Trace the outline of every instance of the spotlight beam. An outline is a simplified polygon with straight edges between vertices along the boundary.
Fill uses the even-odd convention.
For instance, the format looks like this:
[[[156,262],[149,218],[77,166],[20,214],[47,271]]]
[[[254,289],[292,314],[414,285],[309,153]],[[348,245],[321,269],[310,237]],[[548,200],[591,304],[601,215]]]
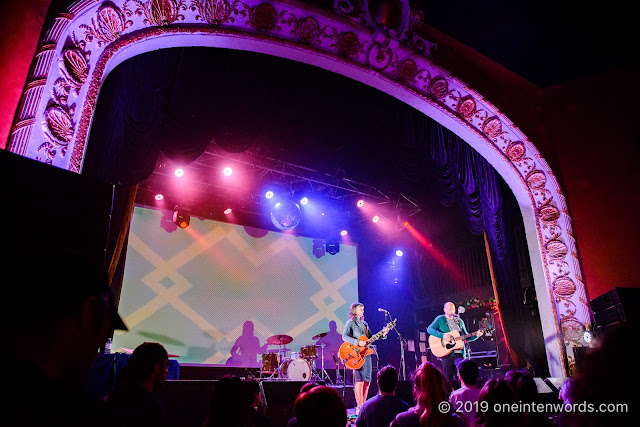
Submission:
[[[423,247],[424,247],[435,260],[454,276],[454,279],[460,282],[464,282],[464,276],[460,270],[447,258],[436,248],[426,238],[407,221],[402,224],[407,230],[418,242]]]

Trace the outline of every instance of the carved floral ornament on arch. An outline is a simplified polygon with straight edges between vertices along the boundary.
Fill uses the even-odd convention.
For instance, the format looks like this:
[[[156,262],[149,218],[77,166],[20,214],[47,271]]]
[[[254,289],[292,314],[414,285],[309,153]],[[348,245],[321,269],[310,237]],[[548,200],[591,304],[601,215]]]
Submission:
[[[80,0],[54,19],[40,40],[9,141],[9,148],[12,152],[76,172],[80,171],[90,124],[101,82],[111,59],[119,52],[139,42],[168,37],[226,37],[267,44],[281,48],[294,48],[322,59],[327,58],[343,67],[373,73],[382,81],[389,83],[471,131],[479,142],[506,160],[519,178],[511,187],[522,188],[532,205],[547,291],[550,300],[563,355],[573,365],[572,347],[580,344],[581,331],[591,329],[592,315],[589,308],[567,207],[554,175],[536,149],[521,131],[490,103],[430,59],[429,54],[434,45],[417,34],[415,30],[422,22],[421,12],[408,9],[408,0],[388,0],[401,3],[403,14],[402,31],[398,34],[377,25],[359,1],[337,0],[333,13],[291,1],[231,0],[122,0],[104,1]]]

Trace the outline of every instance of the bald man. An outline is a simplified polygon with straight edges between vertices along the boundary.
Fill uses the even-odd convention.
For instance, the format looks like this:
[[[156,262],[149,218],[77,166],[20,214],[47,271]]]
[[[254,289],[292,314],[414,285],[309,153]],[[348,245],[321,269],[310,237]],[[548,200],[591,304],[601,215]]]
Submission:
[[[431,335],[441,339],[446,343],[451,337],[450,332],[455,331],[462,335],[467,335],[468,333],[464,322],[460,317],[456,315],[456,306],[451,302],[446,302],[443,308],[444,314],[437,316],[429,326],[426,331]],[[445,377],[450,383],[457,381],[457,376],[456,359],[467,358],[466,349],[466,345],[458,349],[441,358]],[[468,342],[476,340],[484,332],[480,329],[471,337],[466,340]]]

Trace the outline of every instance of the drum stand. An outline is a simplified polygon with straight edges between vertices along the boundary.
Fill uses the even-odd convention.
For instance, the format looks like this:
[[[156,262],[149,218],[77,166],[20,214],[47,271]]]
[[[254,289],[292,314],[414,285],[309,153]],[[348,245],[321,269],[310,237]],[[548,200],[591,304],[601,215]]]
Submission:
[[[314,373],[315,380],[316,379],[321,381],[325,381],[325,385],[328,381],[329,384],[333,385],[333,382],[324,368],[324,349],[325,345],[323,342],[321,345],[320,343],[321,351],[321,367],[320,376],[316,373]]]

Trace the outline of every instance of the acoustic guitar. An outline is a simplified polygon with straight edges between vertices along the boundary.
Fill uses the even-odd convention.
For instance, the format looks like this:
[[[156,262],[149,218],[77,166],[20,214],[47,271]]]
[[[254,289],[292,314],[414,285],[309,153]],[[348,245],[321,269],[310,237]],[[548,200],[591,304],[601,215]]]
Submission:
[[[430,334],[428,341],[430,350],[435,357],[444,357],[456,350],[463,348],[464,342],[467,338],[477,335],[478,331],[460,336],[462,335],[457,331],[448,332],[451,337],[449,341],[445,342],[443,338],[439,338]],[[487,331],[491,329],[489,328],[478,330]]]
[[[365,361],[365,357],[374,353],[373,349],[369,348],[371,344],[382,336],[385,328],[391,329],[395,326],[397,319],[392,320],[394,321],[388,323],[383,329],[368,339],[365,335],[358,337],[358,341],[366,341],[365,346],[361,347],[360,346],[345,342],[339,347],[339,354],[340,358],[348,368],[356,370],[361,368]]]

